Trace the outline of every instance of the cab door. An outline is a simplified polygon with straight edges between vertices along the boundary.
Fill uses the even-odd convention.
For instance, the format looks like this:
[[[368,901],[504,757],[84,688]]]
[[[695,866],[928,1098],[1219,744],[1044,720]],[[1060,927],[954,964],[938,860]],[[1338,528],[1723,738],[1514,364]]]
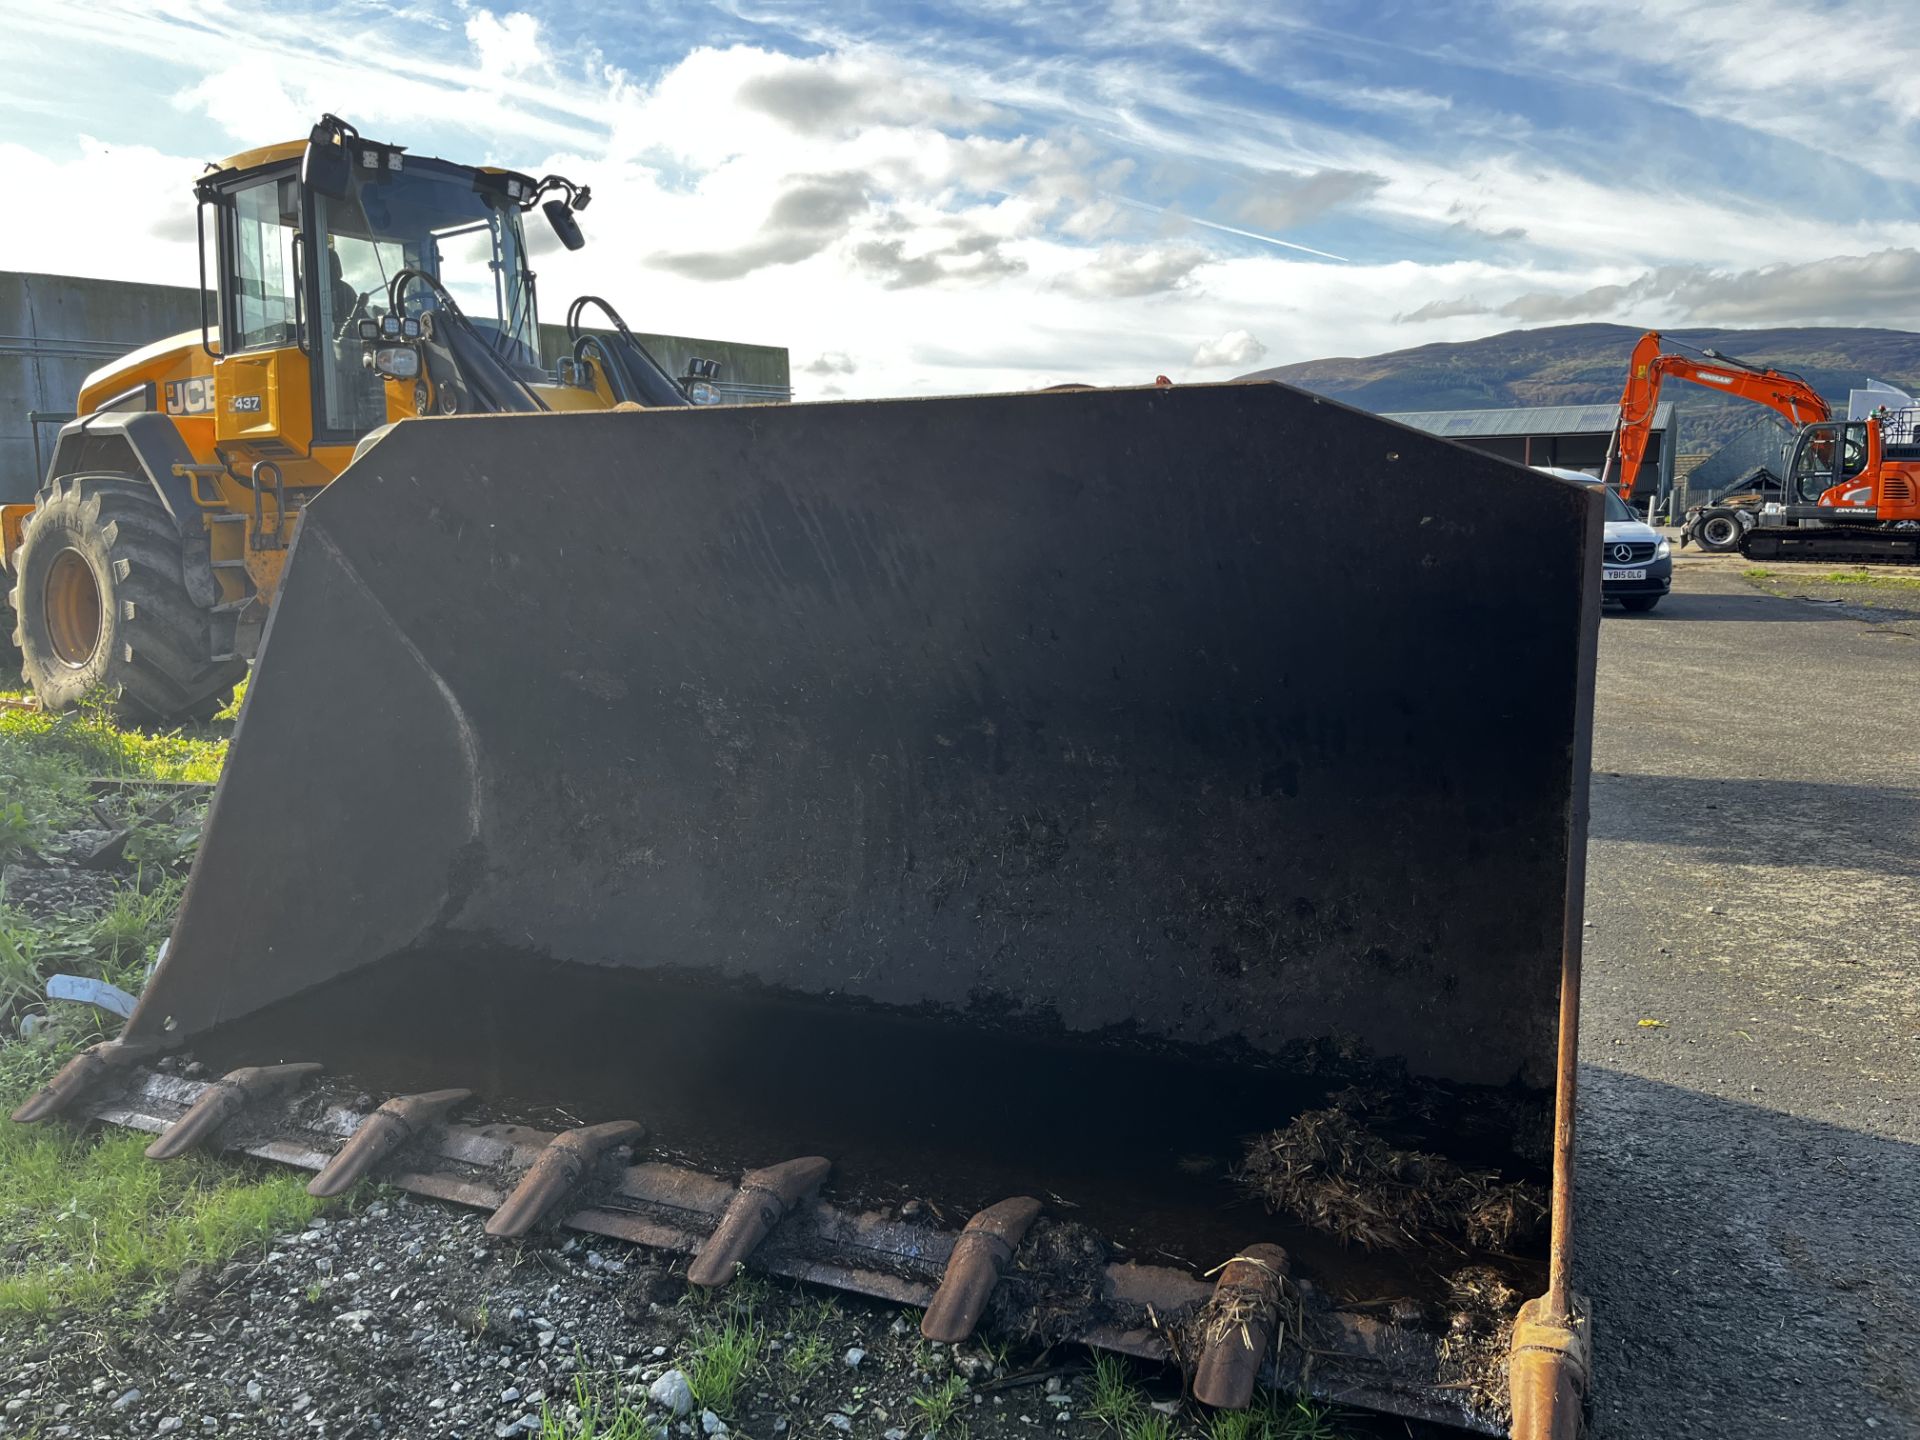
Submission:
[[[217,363],[216,435],[220,443],[254,459],[272,457],[277,463],[304,458],[312,438],[312,381],[307,361],[309,300],[305,261],[308,248],[298,175],[290,168],[240,179],[224,196],[222,355]]]
[[[1809,505],[1817,504],[1825,493],[1833,487],[1838,471],[1843,425],[1836,423],[1820,423],[1807,426],[1800,434],[1789,469],[1788,486],[1788,503]]]

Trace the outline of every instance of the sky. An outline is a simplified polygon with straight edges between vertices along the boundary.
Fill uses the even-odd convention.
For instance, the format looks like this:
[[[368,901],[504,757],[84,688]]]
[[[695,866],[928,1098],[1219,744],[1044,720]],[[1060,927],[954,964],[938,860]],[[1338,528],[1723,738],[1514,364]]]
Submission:
[[[1641,325],[1920,324],[1920,31],[1883,0],[1644,0],[1362,4],[1323,0],[1164,0],[875,4],[789,0],[533,7],[410,0],[283,4],[0,0],[8,79],[0,91],[0,158],[20,200],[0,222],[0,268],[194,284],[193,180],[209,160],[304,133],[324,110],[413,152],[568,176],[593,188],[585,250],[534,247],[546,320],[576,293],[606,294],[637,329],[788,346],[798,398],[967,392],[1058,384],[1220,379],[1266,366],[1474,337],[1521,327],[1599,320]]]

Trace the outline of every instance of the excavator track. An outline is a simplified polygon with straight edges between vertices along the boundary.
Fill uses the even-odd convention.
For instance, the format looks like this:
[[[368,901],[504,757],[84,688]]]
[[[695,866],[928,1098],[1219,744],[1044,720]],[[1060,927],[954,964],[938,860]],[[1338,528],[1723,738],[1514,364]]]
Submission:
[[[1796,528],[1781,526],[1759,526],[1745,532],[1740,543],[1740,554],[1754,560],[1795,560],[1882,564],[1920,564],[1920,527],[1908,528],[1853,526],[1829,526]]]

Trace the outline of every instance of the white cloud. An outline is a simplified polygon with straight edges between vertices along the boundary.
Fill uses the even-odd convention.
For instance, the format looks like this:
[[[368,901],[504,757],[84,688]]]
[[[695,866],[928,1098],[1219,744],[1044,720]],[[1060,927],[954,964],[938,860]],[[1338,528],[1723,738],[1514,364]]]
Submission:
[[[1907,12],[1875,0],[1849,0],[1813,5],[1801,0],[1744,0],[1739,6],[1706,0],[1526,0],[1523,8],[1540,22],[1530,26],[1532,44],[1577,60],[1590,74],[1602,67],[1626,84],[1651,88],[1650,73],[1664,72],[1685,82],[1659,91],[1660,99],[1721,123],[1732,122],[1909,184],[1920,156],[1920,84],[1920,37]],[[1836,74],[1836,47],[1845,55]]]
[[[1245,329],[1235,329],[1199,345],[1192,356],[1192,365],[1198,369],[1247,366],[1255,364],[1267,354],[1267,347]]]
[[[199,163],[142,145],[114,145],[83,134],[62,153],[49,156],[16,144],[0,144],[0,167],[27,196],[58,197],[57,206],[30,211],[34,223],[13,223],[0,230],[0,268],[192,286],[196,279],[195,232],[190,183]],[[146,236],[146,244],[132,243],[135,236]]]
[[[1696,266],[1664,266],[1624,280],[1575,291],[1528,291],[1484,312],[1530,324],[1653,313],[1718,325],[1765,324],[1920,324],[1920,250],[1889,249],[1866,255],[1839,255],[1802,263],[1782,263],[1738,271]]]
[[[1330,211],[1369,198],[1388,184],[1384,176],[1372,172],[1331,168],[1305,174],[1271,173],[1262,177],[1239,207],[1239,217],[1250,224],[1283,231],[1316,219]]]
[[[1188,288],[1194,283],[1194,273],[1217,257],[1195,244],[1106,246],[1088,263],[1061,277],[1060,286],[1073,294],[1088,298],[1133,298]]]
[[[482,9],[469,16],[464,32],[474,48],[482,75],[503,77],[546,67],[548,62],[541,45],[539,20],[526,12],[515,12],[502,17]]]
[[[30,208],[0,228],[0,265],[193,283],[191,182],[204,157],[302,133],[323,109],[422,153],[566,174],[594,186],[586,251],[537,250],[549,320],[578,292],[607,293],[637,328],[788,344],[802,396],[1026,388],[1051,380],[1113,381],[1397,348],[1417,321],[1423,340],[1569,316],[1710,319],[1903,316],[1920,238],[1914,205],[1802,203],[1792,181],[1740,183],[1691,167],[1682,146],[1654,159],[1608,144],[1603,166],[1418,69],[1371,83],[1304,70],[1326,38],[1293,18],[1220,1],[1173,12],[1138,1],[1087,15],[1077,30],[1008,3],[996,15],[1034,44],[982,38],[993,26],[875,37],[838,31],[865,10],[685,18],[657,53],[610,29],[583,45],[565,12],[473,7],[433,15],[361,6],[351,28],[218,0],[150,5],[103,3],[9,11],[24,83],[86,55],[88,94],[108,72],[174,101],[163,143],[137,101],[88,107],[85,124],[104,139],[75,142],[59,129],[57,98],[26,93],[1,161],[30,194],[63,197],[58,227]],[[1570,47],[1589,24],[1601,66],[1624,77],[1655,65],[1644,14],[1617,25],[1571,0],[1530,0],[1544,16],[1540,45]],[[1768,134],[1806,134],[1813,111],[1774,83],[1829,62],[1771,57],[1765,79],[1730,74],[1737,58],[1764,59],[1742,41],[1697,61],[1743,111],[1766,97],[1798,118],[1750,121]],[[1884,99],[1912,40],[1863,24],[1874,44],[1848,47],[1889,119],[1877,134],[1910,178],[1913,97]],[[1257,247],[1226,223],[1279,231],[1311,223],[1349,266]],[[1729,29],[1702,3],[1674,0],[1681,31],[1700,42]],[[1262,78],[1259,89],[1210,83],[1198,60]],[[1317,100],[1310,113],[1283,103],[1289,85]],[[1581,105],[1599,92],[1569,60]]]

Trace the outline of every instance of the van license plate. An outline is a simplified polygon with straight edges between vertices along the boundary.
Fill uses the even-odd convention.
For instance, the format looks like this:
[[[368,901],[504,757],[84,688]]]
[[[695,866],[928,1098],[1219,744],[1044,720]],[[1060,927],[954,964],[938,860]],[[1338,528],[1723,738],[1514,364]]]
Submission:
[[[1605,568],[1604,573],[1604,581],[1625,581],[1644,580],[1648,577],[1645,568],[1633,569],[1621,569]]]

